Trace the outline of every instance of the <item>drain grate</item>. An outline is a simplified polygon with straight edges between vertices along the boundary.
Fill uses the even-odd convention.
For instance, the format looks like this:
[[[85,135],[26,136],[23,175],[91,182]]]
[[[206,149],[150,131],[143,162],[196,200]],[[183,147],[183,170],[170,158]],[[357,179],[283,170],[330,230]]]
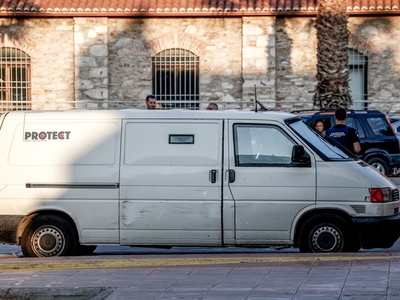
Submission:
[[[22,287],[14,288],[0,288],[0,300],[12,300],[16,299],[21,300],[51,300],[55,299],[60,300],[100,300],[104,299],[113,292],[115,291],[115,288],[99,287],[86,287],[64,288],[42,288]]]

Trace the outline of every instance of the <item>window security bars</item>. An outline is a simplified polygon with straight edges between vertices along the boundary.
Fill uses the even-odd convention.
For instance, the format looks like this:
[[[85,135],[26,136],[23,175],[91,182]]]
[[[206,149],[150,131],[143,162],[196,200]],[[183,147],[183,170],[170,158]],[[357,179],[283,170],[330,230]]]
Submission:
[[[161,109],[183,108],[196,110],[199,109],[199,58],[191,52],[183,49],[168,49],[159,53],[152,58],[152,86],[153,92],[156,96]]]
[[[2,47],[0,50],[0,112],[16,110],[31,110],[31,90],[30,57],[24,52],[16,48]]]

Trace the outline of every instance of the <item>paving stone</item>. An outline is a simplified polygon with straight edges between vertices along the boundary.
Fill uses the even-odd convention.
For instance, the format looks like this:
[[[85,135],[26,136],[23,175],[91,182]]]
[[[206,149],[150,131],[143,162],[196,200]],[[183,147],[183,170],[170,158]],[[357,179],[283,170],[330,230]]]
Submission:
[[[65,267],[53,270],[36,268],[35,270],[9,269],[0,270],[0,288],[43,289],[49,288],[62,290],[96,288],[113,288],[112,292],[102,299],[107,300],[122,299],[159,300],[173,299],[196,300],[213,300],[217,299],[242,300],[315,300],[396,300],[400,299],[400,253],[393,253],[389,256],[364,253],[333,256],[320,257],[316,260],[311,256],[298,253],[292,256],[284,263],[268,264],[268,268],[260,263],[261,258],[273,259],[272,255],[262,254],[256,263],[211,264],[184,266],[166,266],[153,264],[148,267],[119,267],[91,269],[79,269],[74,261],[72,270],[68,268],[71,258],[57,258],[58,261],[65,261]],[[1,258],[1,264],[7,261],[11,264],[21,258]],[[149,260],[148,256],[135,257],[136,260],[143,258]],[[25,259],[30,265],[35,259]],[[166,255],[165,260],[177,257]],[[94,262],[93,257],[79,259],[86,259]],[[128,259],[128,255],[117,259]],[[111,259],[105,255],[102,260]]]

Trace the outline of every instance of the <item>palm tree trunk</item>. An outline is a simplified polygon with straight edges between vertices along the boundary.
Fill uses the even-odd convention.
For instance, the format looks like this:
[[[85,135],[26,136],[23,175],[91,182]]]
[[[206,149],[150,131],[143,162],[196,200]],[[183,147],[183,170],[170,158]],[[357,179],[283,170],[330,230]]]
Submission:
[[[318,81],[313,100],[314,105],[322,109],[335,109],[339,107],[347,108],[351,106],[352,102],[349,87],[348,50],[348,43],[349,31],[347,27],[348,20],[347,5],[347,0],[318,0],[318,13],[316,21],[317,38],[318,42],[317,59],[317,73],[316,77]]]

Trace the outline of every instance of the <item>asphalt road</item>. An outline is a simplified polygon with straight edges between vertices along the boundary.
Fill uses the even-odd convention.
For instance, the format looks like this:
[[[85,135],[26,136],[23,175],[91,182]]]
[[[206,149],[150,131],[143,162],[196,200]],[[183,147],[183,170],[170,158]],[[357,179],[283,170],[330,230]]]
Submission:
[[[216,248],[194,247],[174,247],[169,249],[121,246],[112,246],[107,245],[105,246],[99,246],[94,253],[94,255],[126,255],[133,254],[131,255],[145,254],[207,254],[240,253],[294,253],[299,252],[298,249],[286,248],[242,248],[236,247]],[[0,255],[7,256],[11,255],[22,256],[21,250],[19,246],[0,244]],[[400,252],[400,238],[393,247],[386,249],[382,249],[378,248],[369,250],[361,249],[360,252]],[[391,180],[400,187],[400,177],[391,177]]]

